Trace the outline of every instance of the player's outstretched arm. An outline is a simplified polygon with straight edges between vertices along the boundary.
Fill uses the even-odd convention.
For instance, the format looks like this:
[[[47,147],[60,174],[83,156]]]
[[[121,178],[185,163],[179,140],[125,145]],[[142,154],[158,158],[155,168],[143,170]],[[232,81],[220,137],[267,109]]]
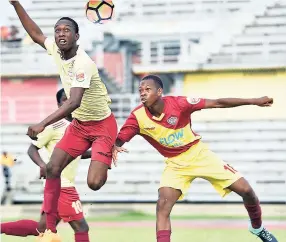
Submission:
[[[230,98],[210,99],[206,99],[204,109],[215,108],[229,108],[241,106],[246,105],[254,105],[262,107],[268,107],[272,105],[273,103],[273,98],[270,98],[266,96],[263,96],[265,97],[247,99],[241,98]]]
[[[41,30],[37,24],[32,20],[18,0],[12,0],[9,2],[13,5],[16,12],[22,24],[26,31],[35,43],[39,44],[41,46],[46,49],[44,44],[46,37]]]
[[[28,149],[27,153],[31,159],[36,165],[40,167],[40,178],[45,177],[45,169],[46,165],[44,161],[42,159],[39,153],[39,148],[36,146],[32,144],[31,144],[29,148]]]

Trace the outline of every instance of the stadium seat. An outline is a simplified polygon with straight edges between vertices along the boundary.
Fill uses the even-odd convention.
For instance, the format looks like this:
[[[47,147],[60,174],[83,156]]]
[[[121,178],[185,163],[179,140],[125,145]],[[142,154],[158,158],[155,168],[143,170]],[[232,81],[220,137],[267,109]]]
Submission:
[[[237,170],[241,172],[245,177],[254,187],[262,202],[278,202],[285,201],[286,193],[285,187],[286,183],[286,165],[285,161],[286,153],[285,147],[286,139],[286,131],[285,122],[270,120],[265,121],[213,122],[199,122],[194,124],[199,131],[207,138],[210,148],[214,151],[223,159]],[[83,202],[132,201],[156,201],[157,197],[157,190],[159,185],[161,174],[164,168],[164,158],[160,155],[146,142],[140,137],[135,137],[132,143],[128,143],[124,146],[130,150],[129,154],[119,154],[118,168],[113,167],[109,174],[109,178],[104,188],[95,193],[89,189],[86,183],[86,176],[88,172],[89,160],[80,161],[78,172],[76,179],[76,185],[80,193]],[[17,192],[13,198],[15,202],[38,202],[42,201],[42,183],[38,180],[37,169],[25,154],[27,150],[30,140],[24,135],[26,131],[27,126],[21,125],[5,125],[2,130],[2,146],[13,154],[16,154],[25,166],[24,170],[20,164],[17,168],[14,176]],[[222,201],[219,196],[207,180],[200,179],[196,179],[191,186],[189,193],[186,197],[184,201],[206,201]],[[240,201],[239,197],[233,194],[223,200],[224,201]],[[35,170],[32,176],[25,176],[25,171],[30,171]],[[20,177],[16,174],[22,174]]]

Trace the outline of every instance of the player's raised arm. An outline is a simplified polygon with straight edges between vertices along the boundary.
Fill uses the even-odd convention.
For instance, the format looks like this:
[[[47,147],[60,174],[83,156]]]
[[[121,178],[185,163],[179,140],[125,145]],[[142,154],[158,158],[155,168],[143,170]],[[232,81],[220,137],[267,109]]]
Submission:
[[[44,43],[46,38],[41,30],[37,24],[32,20],[18,0],[13,0],[9,2],[14,6],[14,7],[17,14],[18,15],[21,22],[26,31],[35,43],[36,43],[45,48],[45,47]]]
[[[205,99],[205,102],[204,109],[215,108],[229,108],[241,106],[246,105],[254,105],[262,107],[268,107],[272,105],[273,103],[273,98],[270,98],[266,96],[263,96],[265,97],[246,99],[244,98],[229,98],[209,99]]]

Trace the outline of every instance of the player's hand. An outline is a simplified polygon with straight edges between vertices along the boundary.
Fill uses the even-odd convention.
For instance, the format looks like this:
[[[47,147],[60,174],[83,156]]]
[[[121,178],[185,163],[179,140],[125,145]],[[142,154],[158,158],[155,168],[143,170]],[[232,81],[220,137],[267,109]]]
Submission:
[[[18,2],[20,1],[16,0],[9,0],[10,4],[13,5]]]
[[[44,126],[40,124],[36,124],[36,125],[29,126],[27,133],[28,136],[33,140],[37,140],[37,135],[42,132],[45,128]]]
[[[261,107],[268,107],[272,105],[273,103],[273,98],[269,98],[268,96],[263,96],[265,97],[255,98],[254,100],[254,104]]]
[[[114,145],[112,151],[112,156],[113,162],[116,168],[117,166],[117,161],[118,153],[122,153],[123,152],[128,153],[129,151],[123,147],[121,147]]]
[[[43,179],[41,178],[46,179],[46,165],[42,165],[44,166],[40,166],[40,175],[39,179]]]

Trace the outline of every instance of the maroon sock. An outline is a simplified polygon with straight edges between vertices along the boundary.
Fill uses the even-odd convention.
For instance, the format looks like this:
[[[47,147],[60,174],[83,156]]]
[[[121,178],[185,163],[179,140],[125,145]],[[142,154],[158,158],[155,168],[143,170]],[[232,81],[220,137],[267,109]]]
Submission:
[[[30,220],[21,220],[19,221],[3,223],[1,225],[1,233],[8,235],[24,237],[31,235],[36,236],[40,234],[37,231],[38,226],[38,222]]]
[[[88,232],[79,232],[75,233],[75,242],[89,242],[89,236]]]
[[[47,229],[49,229],[53,232],[56,233],[56,225],[58,214],[58,201],[60,194],[61,185],[61,181],[60,178],[54,178],[50,179],[47,179],[46,182],[44,192],[44,208],[46,215],[46,221]]]
[[[157,242],[170,242],[171,240],[171,231],[169,230],[161,230],[157,232]]]
[[[254,205],[244,204],[246,209],[247,210],[251,221],[252,227],[256,229],[261,227],[262,223],[262,213],[259,201]]]

